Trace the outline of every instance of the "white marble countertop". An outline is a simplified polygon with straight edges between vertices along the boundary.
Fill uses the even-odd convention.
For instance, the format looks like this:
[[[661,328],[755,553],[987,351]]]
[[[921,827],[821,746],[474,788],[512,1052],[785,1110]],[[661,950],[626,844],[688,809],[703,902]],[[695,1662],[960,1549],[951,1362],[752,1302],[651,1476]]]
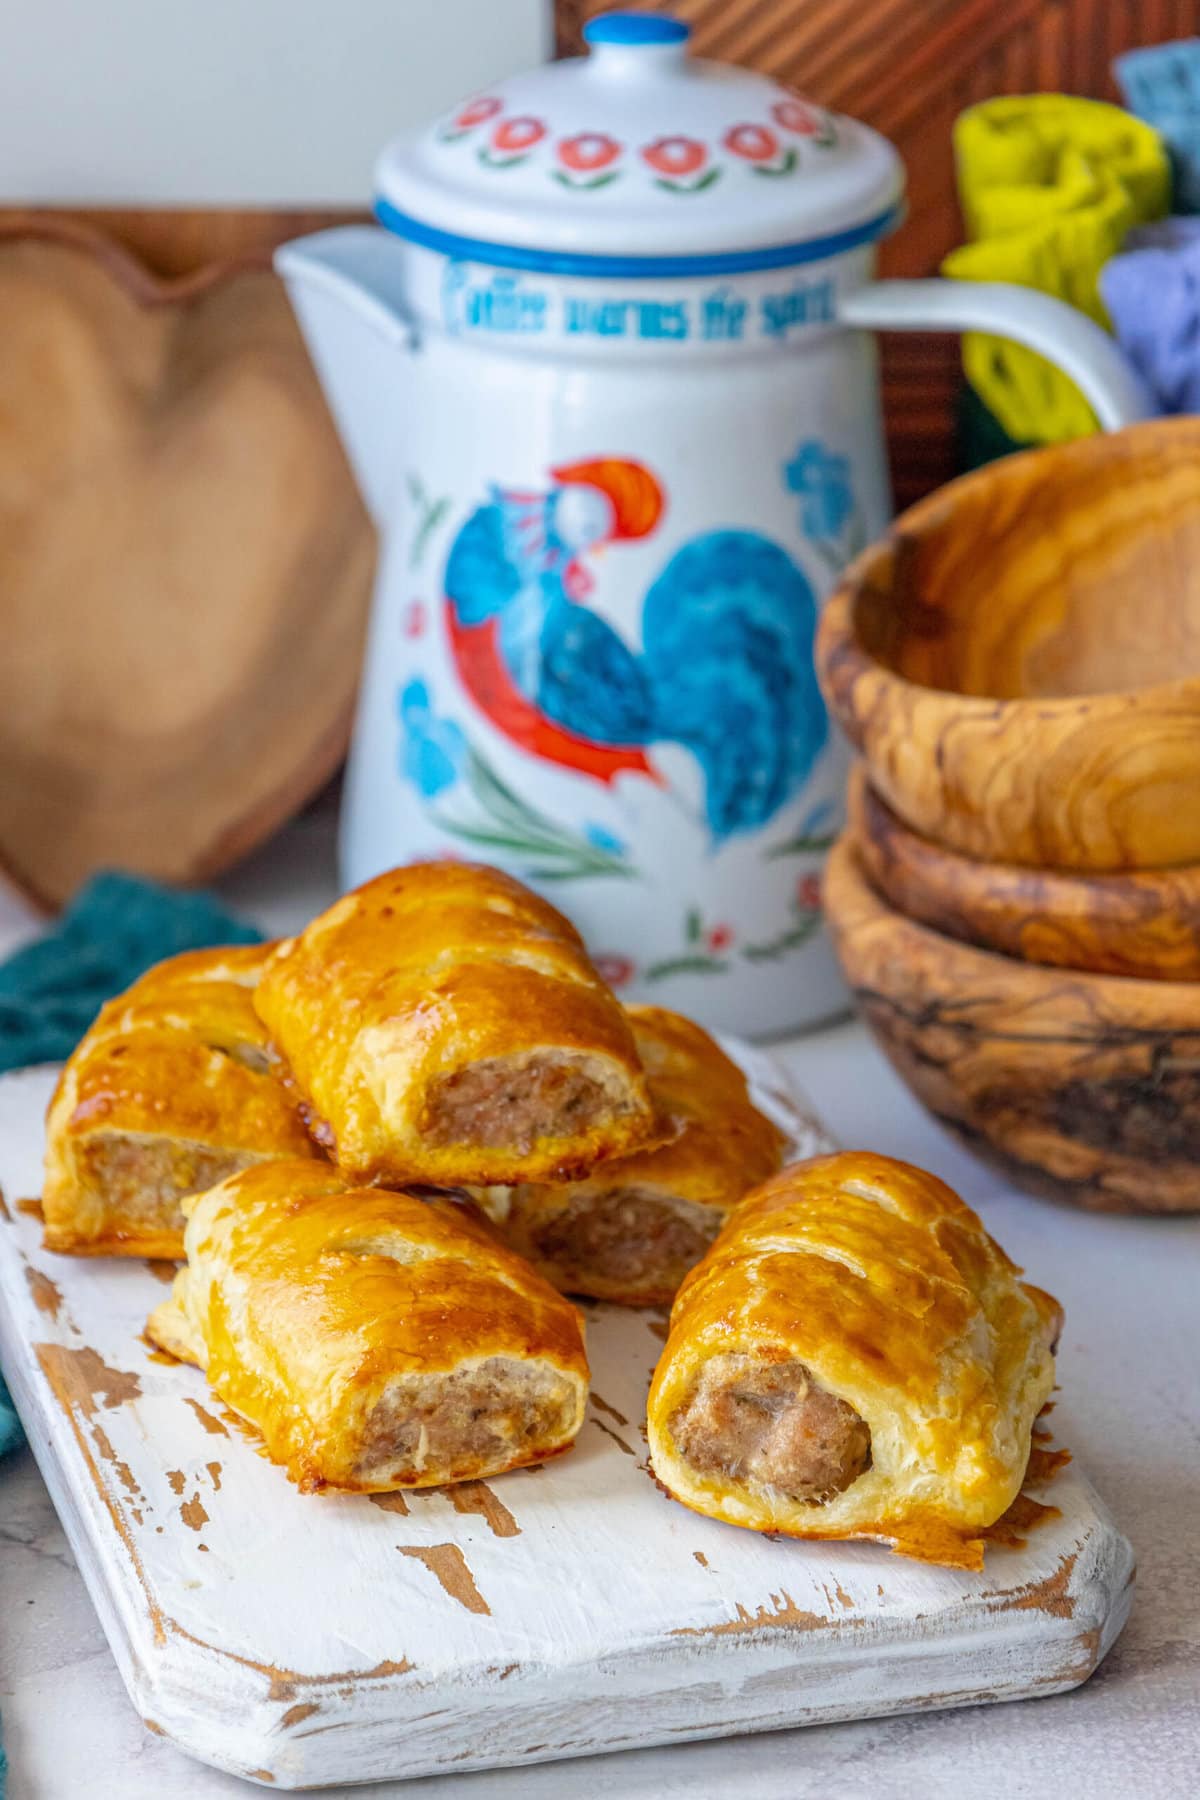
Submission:
[[[1055,1430],[1093,1480],[1136,1548],[1139,1570],[1132,1615],[1122,1638],[1092,1681],[1072,1694],[1010,1705],[779,1733],[472,1775],[327,1791],[331,1796],[370,1791],[384,1800],[641,1800],[708,1800],[748,1791],[758,1800],[887,1800],[919,1794],[926,1800],[1012,1800],[1072,1791],[1093,1800],[1178,1800],[1197,1793],[1200,1733],[1200,1221],[1093,1217],[1020,1196],[958,1148],[915,1106],[858,1024],[847,1023],[782,1046],[783,1055],[840,1140],[922,1162],[955,1185],[1012,1254],[1067,1307]],[[250,1793],[246,1784],[193,1762],[145,1730],[130,1705],[32,1457],[26,1449],[0,1466],[0,1721],[10,1762],[9,1800],[207,1800]],[[328,814],[306,818],[222,885],[228,899],[273,932],[291,929],[315,912],[333,890]],[[25,925],[17,908],[0,906],[0,955]]]

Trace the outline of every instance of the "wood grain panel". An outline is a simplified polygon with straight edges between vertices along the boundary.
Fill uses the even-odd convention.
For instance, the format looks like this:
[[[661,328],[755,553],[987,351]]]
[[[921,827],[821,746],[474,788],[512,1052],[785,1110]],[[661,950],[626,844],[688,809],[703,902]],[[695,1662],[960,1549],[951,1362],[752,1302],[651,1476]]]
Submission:
[[[288,239],[329,226],[367,218],[370,214],[342,209],[128,208],[73,207],[69,208],[0,206],[0,231],[17,226],[79,226],[101,232],[127,250],[154,275],[166,281],[188,276],[215,263],[267,262],[273,249]]]
[[[997,94],[1052,90],[1116,100],[1111,59],[1128,48],[1200,33],[1200,0],[954,0],[646,0],[642,10],[671,12],[693,24],[697,53],[746,64],[795,85],[822,103],[866,121],[896,142],[909,172],[909,218],[902,233],[883,248],[882,271],[888,275],[928,276],[962,236],[954,185],[950,131],[962,108]],[[953,412],[960,377],[956,345],[930,340],[885,340],[883,362],[886,413],[897,503],[905,506],[954,473]],[[584,20],[608,7],[612,0],[556,0],[558,53],[578,53]]]

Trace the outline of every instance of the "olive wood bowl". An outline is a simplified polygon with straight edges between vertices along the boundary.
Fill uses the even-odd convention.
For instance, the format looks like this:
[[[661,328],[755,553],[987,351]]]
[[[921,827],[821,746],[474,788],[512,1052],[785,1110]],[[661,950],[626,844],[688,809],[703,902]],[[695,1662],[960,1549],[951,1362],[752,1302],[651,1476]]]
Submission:
[[[827,703],[868,764],[872,785],[907,824],[925,836],[978,859],[1071,870],[1112,871],[1200,863],[1200,418],[1172,418],[1002,459],[943,488],[901,515],[889,533],[854,562],[824,612],[818,639],[818,670]]]
[[[949,850],[910,830],[872,789],[860,761],[851,770],[847,810],[863,868],[874,888],[899,912],[953,938],[1032,963],[1153,980],[1200,981],[1200,866],[1110,874],[1072,873],[979,861]]]
[[[898,1074],[934,1117],[976,1153],[999,1166],[1020,1186],[1091,1209],[1167,1213],[1200,1210],[1200,984],[1144,981],[1041,967],[962,944],[904,916],[877,895],[863,874],[852,833],[846,832],[825,867],[825,910],[836,954],[863,1016]]]

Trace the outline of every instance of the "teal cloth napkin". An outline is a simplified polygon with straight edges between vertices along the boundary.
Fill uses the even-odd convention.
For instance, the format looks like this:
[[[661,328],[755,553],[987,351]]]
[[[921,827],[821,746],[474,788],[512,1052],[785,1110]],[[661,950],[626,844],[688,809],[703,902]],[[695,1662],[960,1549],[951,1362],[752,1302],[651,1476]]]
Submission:
[[[187,950],[261,941],[261,934],[232,915],[211,895],[172,889],[118,872],[104,872],[90,879],[47,933],[0,964],[0,1072],[66,1058],[90,1025],[104,1002],[125,989],[154,963]],[[22,1441],[20,1422],[0,1379],[0,1456]],[[0,1800],[4,1800],[7,1760],[0,1744]]]
[[[15,1447],[21,1439],[21,1428],[2,1378],[0,1378],[0,1456]]]
[[[65,1058],[92,1023],[103,1002],[124,990],[154,963],[185,950],[260,941],[261,934],[229,913],[212,895],[173,889],[118,872],[103,872],[90,879],[45,936],[14,953],[0,968],[0,1072]]]

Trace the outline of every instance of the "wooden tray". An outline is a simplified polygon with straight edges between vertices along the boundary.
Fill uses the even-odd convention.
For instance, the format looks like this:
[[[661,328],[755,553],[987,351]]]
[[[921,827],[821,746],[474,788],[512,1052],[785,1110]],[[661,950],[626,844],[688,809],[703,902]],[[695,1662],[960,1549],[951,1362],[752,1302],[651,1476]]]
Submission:
[[[17,1200],[39,1190],[43,1114],[54,1071],[34,1070],[0,1080],[0,1178],[9,1203],[0,1224],[0,1361],[132,1700],[148,1726],[207,1763],[285,1789],[574,1757],[638,1746],[1059,1692],[1085,1681],[1111,1646],[1129,1610],[1132,1552],[1081,1475],[1069,1467],[1052,1486],[1058,1510],[1020,1548],[990,1547],[982,1577],[916,1565],[873,1546],[777,1543],[697,1517],[663,1497],[648,1475],[641,1425],[648,1378],[664,1337],[664,1314],[589,1307],[593,1402],[576,1450],[548,1467],[422,1496],[302,1497],[258,1454],[194,1369],[166,1363],[138,1337],[171,1266],[56,1258],[40,1249],[40,1224]],[[738,1049],[764,1104],[811,1154],[829,1141],[797,1112],[769,1058]]]

